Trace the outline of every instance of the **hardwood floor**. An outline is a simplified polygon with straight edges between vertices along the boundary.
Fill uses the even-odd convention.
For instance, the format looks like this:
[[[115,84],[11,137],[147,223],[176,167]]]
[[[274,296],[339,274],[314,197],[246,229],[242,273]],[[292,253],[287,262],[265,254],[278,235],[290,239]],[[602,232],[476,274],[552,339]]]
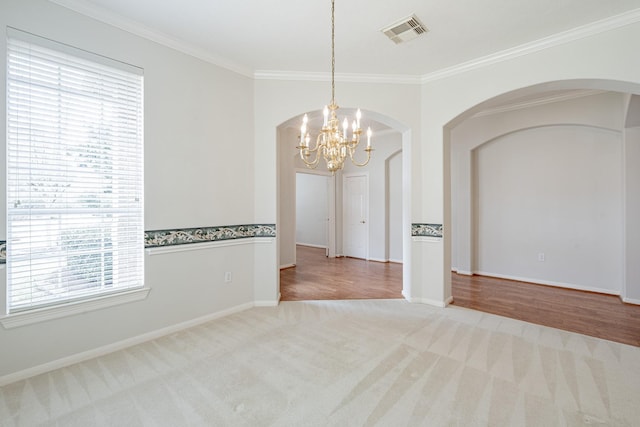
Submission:
[[[297,267],[281,270],[280,276],[280,284],[281,300],[286,301],[350,299],[383,299],[402,298],[402,265],[395,263],[386,263],[374,262],[351,258],[327,258],[324,254],[324,249],[313,248],[304,246],[297,246]]]
[[[595,293],[482,276],[466,276],[452,273],[452,292],[454,300],[453,304],[460,306],[565,330],[606,339],[635,346],[640,346],[640,305],[624,304],[618,296]]]
[[[459,306],[596,337],[640,347],[640,306],[623,303],[618,296],[607,295],[481,276],[466,276],[452,273],[453,305]],[[351,258],[326,258],[322,249],[297,246],[297,267],[282,270],[280,288],[283,301],[345,299],[377,299],[402,298],[402,264],[370,262]]]

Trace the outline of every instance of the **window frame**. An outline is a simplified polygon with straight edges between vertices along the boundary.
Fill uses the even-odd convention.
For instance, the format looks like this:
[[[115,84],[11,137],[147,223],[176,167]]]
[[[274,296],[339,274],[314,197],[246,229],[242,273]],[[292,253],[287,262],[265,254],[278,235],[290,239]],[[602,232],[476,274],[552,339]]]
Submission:
[[[132,166],[133,174],[140,190],[136,198],[140,205],[134,209],[135,216],[139,221],[133,240],[142,238],[140,248],[135,250],[137,254],[134,268],[136,276],[140,278],[139,285],[100,291],[84,291],[80,297],[74,295],[24,307],[12,308],[9,296],[11,291],[9,274],[11,266],[10,231],[10,193],[7,188],[6,204],[5,208],[7,215],[7,263],[0,265],[5,272],[5,293],[4,316],[0,316],[0,323],[6,328],[14,327],[85,312],[146,298],[150,290],[144,279],[145,264],[144,239],[144,95],[144,74],[142,69],[128,64],[9,27],[7,31],[7,52],[5,57],[7,69],[9,65],[9,40],[13,39],[31,44],[85,61],[89,61],[94,65],[123,71],[139,77],[139,97],[136,98],[138,135],[136,139],[136,150],[139,150],[139,162]],[[6,94],[7,112],[6,149],[8,153],[10,144],[9,127],[9,72],[7,71],[7,90]],[[9,157],[7,157],[7,168],[5,172],[8,188],[9,174]],[[60,215],[73,215],[66,210]],[[90,249],[89,254],[101,254]],[[100,277],[104,279],[105,274],[103,270]],[[102,98],[97,98],[99,102],[104,102]],[[81,226],[80,230],[89,230]]]

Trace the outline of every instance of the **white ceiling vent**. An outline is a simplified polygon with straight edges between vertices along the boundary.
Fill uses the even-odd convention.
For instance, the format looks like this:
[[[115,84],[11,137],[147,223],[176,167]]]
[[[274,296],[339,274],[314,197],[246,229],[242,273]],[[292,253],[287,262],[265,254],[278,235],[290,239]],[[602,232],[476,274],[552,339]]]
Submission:
[[[415,14],[414,14],[383,29],[381,31],[395,43],[398,44],[411,40],[427,32],[428,30],[417,17]]]

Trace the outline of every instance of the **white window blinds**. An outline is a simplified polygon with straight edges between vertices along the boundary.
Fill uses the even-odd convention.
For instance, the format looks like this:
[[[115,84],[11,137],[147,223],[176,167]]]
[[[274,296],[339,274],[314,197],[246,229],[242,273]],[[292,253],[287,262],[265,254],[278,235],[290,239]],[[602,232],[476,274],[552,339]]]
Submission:
[[[7,279],[9,312],[13,312],[138,288],[143,285],[144,230],[143,215],[143,79],[140,69],[15,30],[9,29],[7,61]]]

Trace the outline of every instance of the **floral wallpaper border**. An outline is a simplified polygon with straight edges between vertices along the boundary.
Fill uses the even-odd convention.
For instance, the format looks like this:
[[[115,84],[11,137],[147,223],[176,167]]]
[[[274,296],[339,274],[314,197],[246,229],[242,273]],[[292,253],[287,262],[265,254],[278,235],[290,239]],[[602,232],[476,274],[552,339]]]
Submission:
[[[248,224],[246,225],[237,225],[206,227],[175,229],[155,230],[145,231],[144,237],[145,243],[145,248],[150,248],[171,246],[196,243],[258,237],[276,237],[276,229],[275,224]],[[6,240],[0,240],[0,264],[6,264]]]
[[[412,237],[420,236],[421,237],[434,237],[443,238],[443,225],[441,224],[412,223],[411,229],[411,233]]]
[[[186,244],[220,241],[236,239],[259,237],[276,237],[276,229],[275,224],[249,224],[247,225],[237,225],[206,227],[176,229],[156,230],[145,231],[145,248],[150,248],[172,246]]]

